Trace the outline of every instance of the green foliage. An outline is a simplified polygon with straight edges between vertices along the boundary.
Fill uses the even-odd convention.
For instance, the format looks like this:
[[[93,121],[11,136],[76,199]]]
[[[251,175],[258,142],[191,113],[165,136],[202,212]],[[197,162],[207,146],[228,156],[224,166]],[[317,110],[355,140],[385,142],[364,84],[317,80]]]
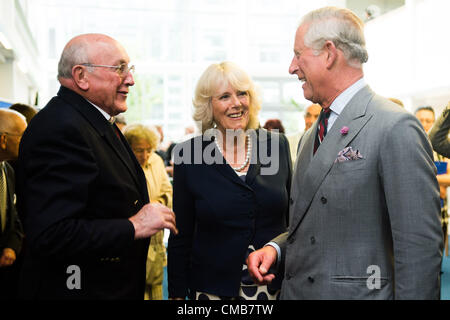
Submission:
[[[163,112],[164,100],[163,81],[161,77],[145,75],[136,75],[134,78],[135,84],[130,90],[127,101],[128,103],[128,110],[125,114],[128,123],[144,122],[145,121],[157,118],[162,118]]]

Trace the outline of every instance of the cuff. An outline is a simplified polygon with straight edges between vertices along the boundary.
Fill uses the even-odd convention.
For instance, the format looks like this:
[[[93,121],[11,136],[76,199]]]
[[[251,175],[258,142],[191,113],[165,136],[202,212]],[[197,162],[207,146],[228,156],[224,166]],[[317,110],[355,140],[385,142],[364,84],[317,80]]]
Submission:
[[[267,246],[271,246],[276,249],[277,253],[277,259],[275,267],[276,270],[274,270],[278,272],[281,259],[281,250],[279,246],[279,245],[272,241],[270,242],[269,242],[263,247]]]

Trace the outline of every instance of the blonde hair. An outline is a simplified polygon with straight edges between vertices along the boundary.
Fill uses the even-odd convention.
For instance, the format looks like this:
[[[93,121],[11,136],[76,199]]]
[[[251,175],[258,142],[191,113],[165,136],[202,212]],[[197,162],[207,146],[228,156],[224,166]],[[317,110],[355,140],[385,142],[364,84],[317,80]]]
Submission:
[[[144,140],[149,144],[152,151],[155,151],[158,146],[160,138],[159,134],[154,130],[148,127],[141,124],[133,124],[125,127],[124,131],[124,135],[131,147],[139,140]]]
[[[258,114],[261,108],[261,101],[257,92],[254,84],[248,74],[235,64],[231,62],[221,62],[223,63],[210,65],[203,73],[197,83],[194,100],[193,98],[194,112],[193,117],[202,133],[214,127],[214,123],[211,100],[213,95],[215,95],[218,89],[222,87],[224,83],[228,83],[236,90],[247,92],[249,97],[249,122],[246,129],[257,129],[259,126]]]
[[[397,104],[402,107],[404,107],[404,105],[402,101],[396,98],[390,97],[392,98],[388,98],[389,100]]]

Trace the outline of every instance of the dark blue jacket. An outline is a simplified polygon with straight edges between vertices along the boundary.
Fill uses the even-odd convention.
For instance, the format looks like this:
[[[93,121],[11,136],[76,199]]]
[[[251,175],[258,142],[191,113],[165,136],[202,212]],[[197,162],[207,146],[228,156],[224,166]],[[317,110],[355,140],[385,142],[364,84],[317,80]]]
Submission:
[[[252,160],[244,183],[228,164],[207,164],[203,160],[201,164],[188,164],[189,152],[191,163],[197,158],[200,152],[215,154],[218,150],[207,136],[196,137],[177,146],[174,152],[176,163],[183,157],[185,163],[176,164],[174,170],[174,206],[179,232],[177,236],[171,235],[169,239],[168,260],[169,297],[181,297],[190,296],[198,291],[229,297],[238,295],[241,280],[242,268],[246,255],[247,248],[251,243],[257,250],[287,228],[289,192],[291,181],[291,165],[288,141],[284,135],[274,134],[260,128],[252,138]],[[278,170],[267,175],[268,168],[278,162]],[[268,164],[263,154],[273,155],[275,160]],[[279,287],[283,276],[279,275],[274,285]],[[224,162],[222,155],[218,157]]]

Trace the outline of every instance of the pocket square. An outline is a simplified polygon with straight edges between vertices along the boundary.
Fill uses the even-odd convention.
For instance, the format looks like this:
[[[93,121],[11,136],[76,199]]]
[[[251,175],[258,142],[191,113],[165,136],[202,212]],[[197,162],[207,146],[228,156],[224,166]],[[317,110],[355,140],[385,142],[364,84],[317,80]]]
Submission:
[[[364,159],[359,151],[360,150],[353,150],[352,147],[346,147],[338,153],[338,157],[336,158],[335,163],[339,162],[350,161],[348,160],[353,160]]]

